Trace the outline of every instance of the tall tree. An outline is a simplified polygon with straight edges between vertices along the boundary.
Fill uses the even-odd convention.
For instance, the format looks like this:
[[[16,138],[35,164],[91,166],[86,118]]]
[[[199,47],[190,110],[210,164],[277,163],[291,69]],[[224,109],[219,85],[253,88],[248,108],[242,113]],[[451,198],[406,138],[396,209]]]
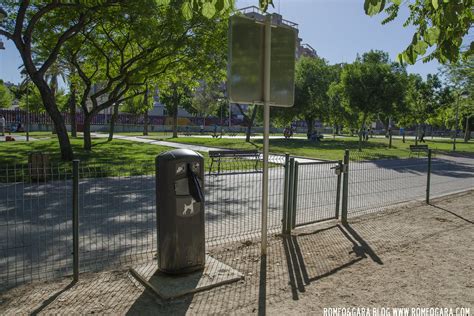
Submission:
[[[463,122],[464,122],[464,140],[467,142],[470,138],[471,131],[474,127],[474,56],[470,56],[469,58],[457,62],[448,64],[442,67],[441,72],[442,75],[452,89],[454,98],[451,106],[452,110],[451,111],[446,107],[446,111],[455,115],[456,110],[454,108],[459,106],[459,112]]]
[[[169,82],[161,87],[159,95],[160,101],[162,103],[165,105],[168,112],[173,118],[173,123],[172,128],[173,138],[178,138],[178,116],[180,107],[189,107],[191,102],[192,96],[191,92],[193,85],[198,84],[195,82],[191,82],[184,78],[176,77],[173,81]]]
[[[425,129],[426,124],[433,123],[437,112],[440,105],[441,83],[439,79],[436,75],[428,75],[425,82],[420,75],[411,74],[408,77],[405,101],[407,106],[407,110],[404,115],[399,119],[400,123],[406,126],[412,125],[416,125],[416,136],[415,141],[418,141],[419,128]]]
[[[216,112],[220,108],[222,99],[224,98],[224,92],[219,82],[212,82],[202,81],[199,86],[195,89],[194,94],[190,103],[191,107],[189,110],[201,116],[205,119],[210,115]]]
[[[246,105],[245,107],[242,105],[237,103],[236,105],[241,115],[243,116],[244,124],[246,127],[246,142],[250,142],[251,138],[251,134],[252,128],[255,122],[259,108],[261,109],[262,107],[258,105],[253,104],[251,105]]]
[[[308,134],[313,133],[314,124],[316,119],[325,122],[329,122],[329,116],[330,108],[328,92],[331,83],[337,80],[337,73],[333,67],[329,65],[327,61],[318,57],[303,57],[296,63],[295,74],[295,105],[289,110],[295,118],[305,120],[308,128]]]
[[[355,63],[346,65],[342,71],[339,86],[339,90],[343,97],[347,112],[357,117],[359,133],[359,150],[362,150],[362,140],[363,132],[369,119],[373,118],[379,113],[387,112],[388,113],[393,112],[397,104],[403,102],[403,98],[400,98],[400,94],[403,95],[403,85],[399,78],[389,63],[388,56],[386,53],[378,51],[371,51],[356,59]]]
[[[65,43],[76,36],[85,26],[97,19],[102,9],[115,5],[121,1],[105,0],[103,1],[53,1],[49,2],[29,1],[6,1],[1,4],[8,15],[0,27],[0,34],[13,41],[22,59],[26,72],[38,89],[43,101],[43,105],[51,118],[54,124],[60,146],[62,159],[69,160],[73,159],[73,154],[65,124],[58,107],[52,90],[47,81],[46,74],[56,61]],[[36,50],[39,42],[48,43],[49,50],[40,60],[36,59]]]
[[[198,77],[200,73],[214,71],[215,65],[221,66],[224,57],[226,26],[226,16],[218,16],[211,20],[196,14],[189,20],[174,12],[179,8],[180,1],[173,1],[164,7],[152,2],[146,6],[141,3],[130,4],[126,7],[111,7],[102,18],[81,33],[70,52],[71,60],[83,82],[84,88],[80,102],[84,116],[84,149],[91,150],[90,125],[93,117],[105,109],[122,103],[128,99],[145,93],[147,85],[153,80],[175,82],[172,75],[184,71]]]

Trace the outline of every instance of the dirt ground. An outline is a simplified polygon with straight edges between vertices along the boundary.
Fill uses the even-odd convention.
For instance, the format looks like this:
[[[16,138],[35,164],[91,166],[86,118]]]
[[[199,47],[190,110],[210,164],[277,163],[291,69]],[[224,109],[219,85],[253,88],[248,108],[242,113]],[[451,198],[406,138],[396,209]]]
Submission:
[[[245,274],[245,280],[168,302],[161,301],[135,281],[126,269],[90,274],[82,274],[78,283],[72,285],[69,279],[23,285],[0,294],[0,315],[25,314],[164,314],[168,315],[197,314],[247,314],[256,313],[274,315],[323,314],[323,308],[352,307],[380,308],[389,307],[468,307],[472,316],[474,301],[474,190],[433,200],[431,205],[415,202],[380,212],[351,219],[346,226],[333,222],[297,229],[291,237],[274,236],[269,239],[269,251],[266,260],[259,260],[260,243],[254,241],[236,242],[208,249],[209,254]]]

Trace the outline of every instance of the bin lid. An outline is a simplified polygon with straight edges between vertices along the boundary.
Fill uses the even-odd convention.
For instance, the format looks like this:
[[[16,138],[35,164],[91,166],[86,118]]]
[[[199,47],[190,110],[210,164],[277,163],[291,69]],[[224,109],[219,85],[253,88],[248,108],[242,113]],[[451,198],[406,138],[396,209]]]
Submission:
[[[192,157],[197,158],[201,158],[202,160],[203,156],[202,155],[194,151],[187,149],[174,149],[176,150],[172,150],[164,152],[158,155],[156,158],[157,161],[167,161],[172,160],[183,159]]]

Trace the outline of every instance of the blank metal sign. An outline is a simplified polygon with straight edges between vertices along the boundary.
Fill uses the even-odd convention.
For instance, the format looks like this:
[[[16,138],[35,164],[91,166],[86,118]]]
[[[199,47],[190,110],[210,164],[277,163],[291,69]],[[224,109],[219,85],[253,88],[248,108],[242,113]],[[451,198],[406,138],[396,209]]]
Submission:
[[[235,15],[230,18],[229,37],[228,86],[230,102],[237,103],[248,103],[263,104],[263,98],[264,32],[264,23],[239,15]],[[271,35],[271,57],[270,102],[271,106],[292,107],[294,102],[294,75],[296,52],[296,29],[284,25],[272,26]]]

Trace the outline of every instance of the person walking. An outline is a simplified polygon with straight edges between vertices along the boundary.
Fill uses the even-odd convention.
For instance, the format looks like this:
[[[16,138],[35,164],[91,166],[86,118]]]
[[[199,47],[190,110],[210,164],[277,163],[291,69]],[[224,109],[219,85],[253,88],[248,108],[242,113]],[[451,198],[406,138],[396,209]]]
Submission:
[[[402,127],[400,127],[399,132],[402,137],[402,140],[404,144],[405,142],[405,129]]]
[[[5,133],[6,121],[3,115],[0,115],[0,129],[3,137],[4,135],[5,137]]]
[[[425,143],[424,136],[425,138],[425,131],[423,130],[420,137],[420,142]]]

